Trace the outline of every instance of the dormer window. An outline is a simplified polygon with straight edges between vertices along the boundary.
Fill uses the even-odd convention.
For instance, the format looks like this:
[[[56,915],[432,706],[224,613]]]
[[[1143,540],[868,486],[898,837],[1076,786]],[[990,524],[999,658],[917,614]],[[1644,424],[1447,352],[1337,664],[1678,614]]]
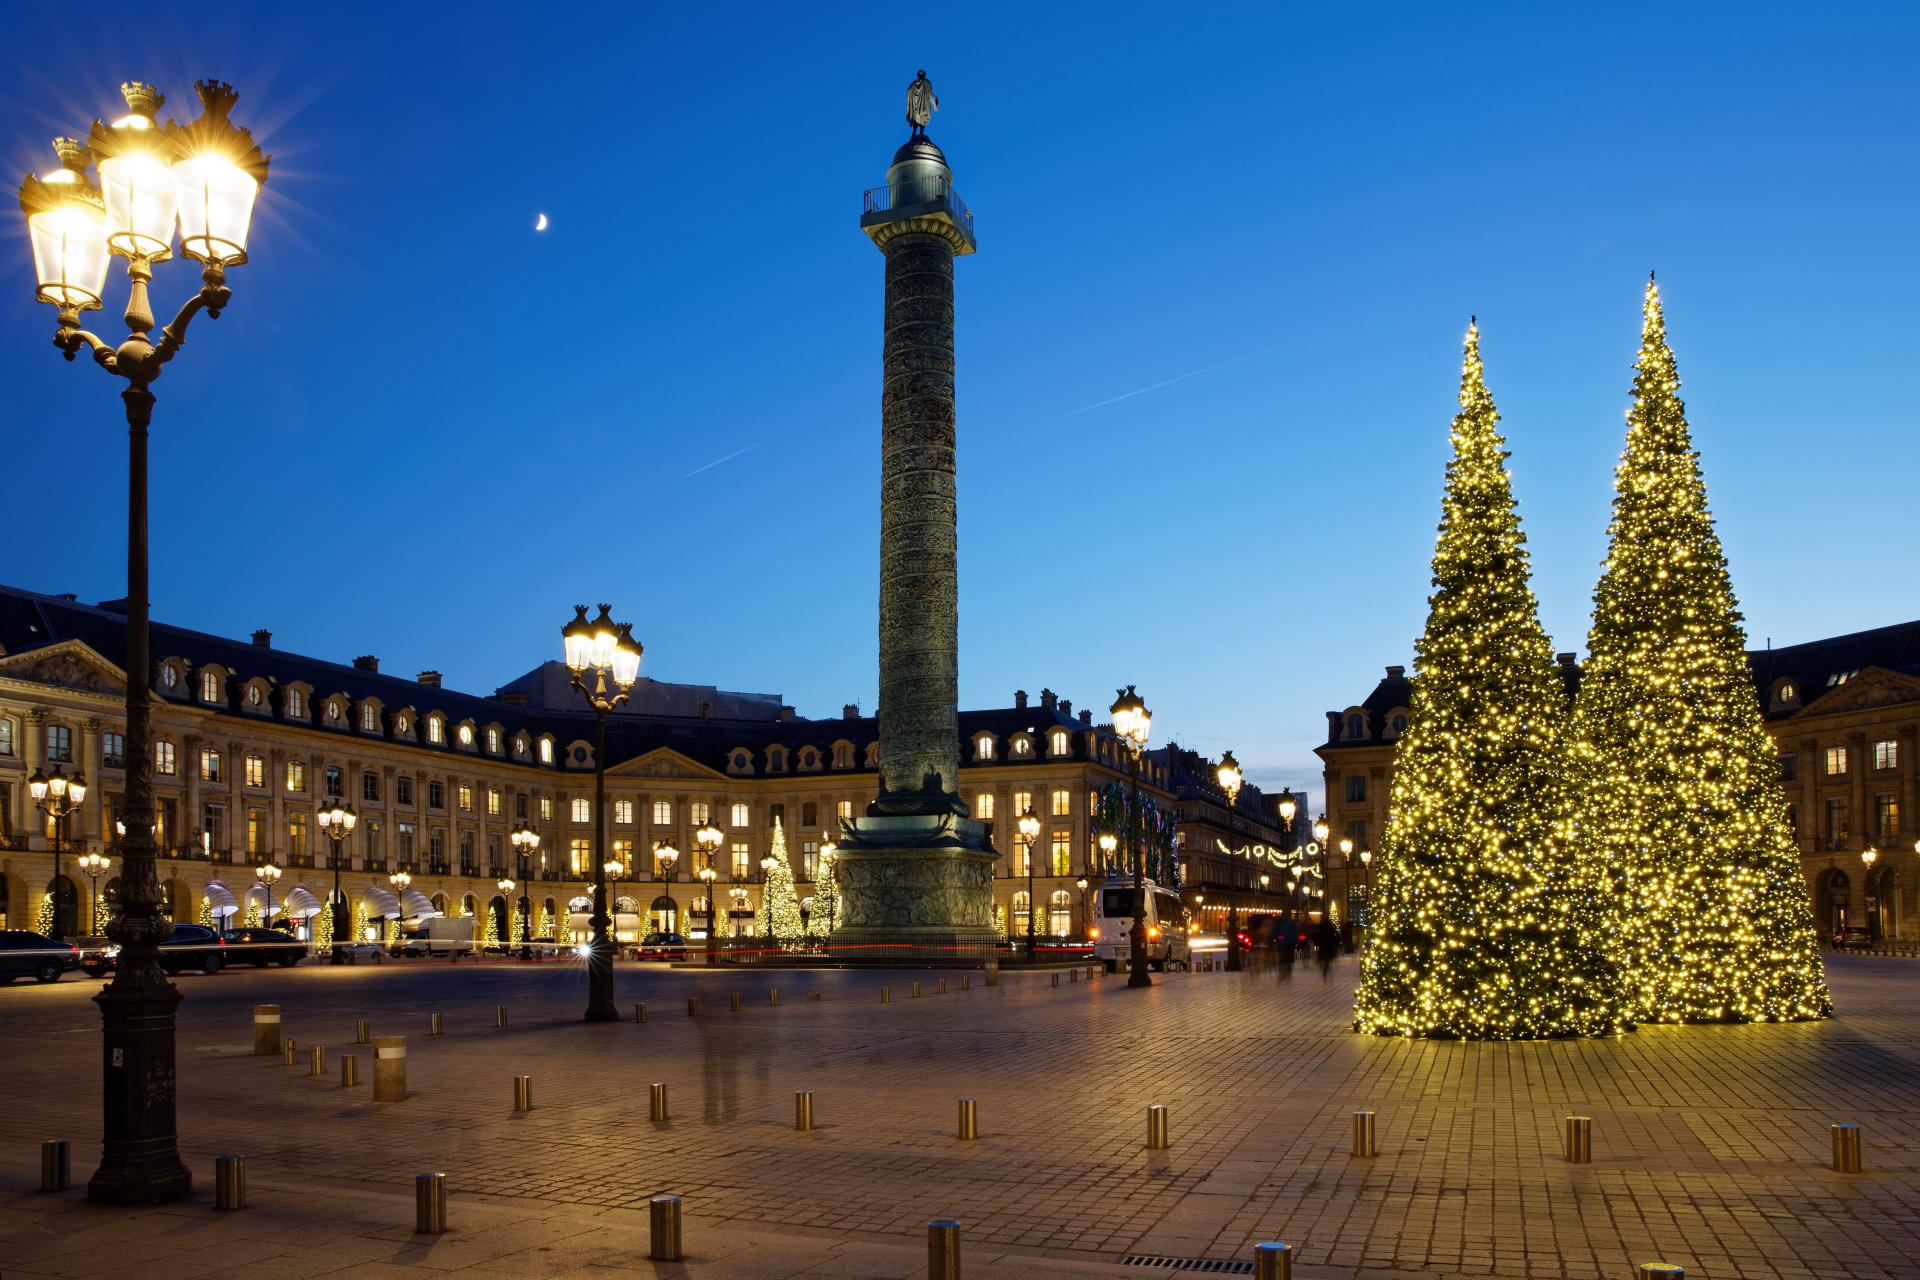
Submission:
[[[976,739],[975,748],[975,757],[977,761],[991,761],[995,759],[995,739],[989,734],[982,734]]]
[[[1359,713],[1352,713],[1347,716],[1346,721],[1345,737],[1349,740],[1357,740],[1366,737],[1365,717]]]
[[[832,767],[836,769],[845,769],[853,767],[853,744],[843,740],[833,744]]]
[[[1068,755],[1070,751],[1070,735],[1065,729],[1055,729],[1049,733],[1049,754],[1054,757],[1062,757]]]
[[[223,681],[218,671],[208,670],[201,673],[200,682],[200,696],[202,701],[208,703],[218,703],[224,700]]]
[[[337,699],[329,699],[326,704],[325,717],[327,722],[331,724],[338,724],[343,719],[344,713],[342,703]]]
[[[463,723],[458,727],[458,740],[460,745],[464,747],[472,747],[474,740],[474,730],[471,724]]]
[[[486,732],[486,748],[489,754],[500,755],[502,748],[502,733],[498,727],[489,727]]]
[[[246,703],[249,707],[258,708],[263,703],[263,694],[261,686],[256,682],[248,684],[245,696]]]
[[[513,753],[516,758],[525,758],[529,752],[529,741],[525,735],[516,735],[514,740]]]
[[[378,732],[380,726],[379,709],[375,704],[368,702],[362,704],[361,713],[361,729],[366,732]]]
[[[396,734],[404,736],[410,732],[410,718],[404,713],[397,716],[395,720],[395,730]]]
[[[162,666],[160,672],[160,682],[165,689],[172,690],[178,685],[178,672],[174,665],[167,663]]]
[[[290,718],[306,718],[306,707],[303,690],[296,688],[289,688],[286,694],[285,703],[286,715]]]
[[[1029,758],[1032,752],[1032,742],[1028,736],[1023,734],[1014,736],[1010,745],[1010,755],[1015,758]]]
[[[750,755],[746,748],[737,748],[730,754],[728,767],[730,772],[741,773],[750,773],[752,769]]]
[[[876,740],[868,743],[864,751],[863,759],[865,768],[877,768],[877,760],[878,742]]]
[[[544,736],[539,742],[539,753],[540,763],[549,764],[553,763],[554,755],[553,739]]]
[[[802,749],[799,758],[799,769],[804,770],[817,770],[820,766],[820,757],[817,749],[810,746]]]
[[[768,761],[768,771],[776,773],[787,771],[788,753],[784,747],[776,745],[769,748],[767,753]]]
[[[1408,716],[1396,713],[1389,722],[1389,735],[1397,738],[1406,732],[1408,725]]]
[[[444,719],[436,714],[427,719],[427,736],[430,743],[437,745],[444,745],[445,741]]]

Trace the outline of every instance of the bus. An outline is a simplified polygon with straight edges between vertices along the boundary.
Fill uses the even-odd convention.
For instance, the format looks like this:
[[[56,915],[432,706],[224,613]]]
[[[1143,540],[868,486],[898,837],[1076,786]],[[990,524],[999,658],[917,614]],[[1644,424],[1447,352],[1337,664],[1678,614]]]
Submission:
[[[1090,941],[1096,957],[1104,962],[1110,973],[1131,964],[1130,932],[1135,912],[1136,893],[1130,881],[1116,879],[1104,882],[1094,901],[1094,916],[1089,926]],[[1146,900],[1147,952],[1149,966],[1164,972],[1170,966],[1189,966],[1191,957],[1183,907],[1178,894],[1148,879],[1143,883]]]

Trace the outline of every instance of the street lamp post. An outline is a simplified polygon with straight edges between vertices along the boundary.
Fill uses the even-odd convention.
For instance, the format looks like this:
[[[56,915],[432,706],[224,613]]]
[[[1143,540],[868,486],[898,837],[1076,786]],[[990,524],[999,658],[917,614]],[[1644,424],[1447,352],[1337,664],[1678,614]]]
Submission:
[[[1039,820],[1030,807],[1017,818],[1017,831],[1026,851],[1028,911],[1027,916],[1026,941],[1027,960],[1031,964],[1034,958],[1036,909],[1034,861],[1038,835],[1042,826]]]
[[[266,912],[263,922],[264,927],[271,928],[273,916],[273,885],[282,876],[282,869],[276,864],[269,862],[256,867],[256,872],[263,885],[266,895]]]
[[[1861,859],[1865,867],[1863,886],[1864,907],[1870,942],[1878,940],[1877,901],[1873,891],[1872,872],[1879,855],[1876,848],[1870,846],[1861,853]]]
[[[95,996],[103,1021],[103,1146],[101,1163],[89,1182],[88,1199],[99,1203],[138,1204],[175,1200],[190,1193],[191,1175],[179,1158],[176,1124],[175,1016],[180,996],[159,965],[158,946],[173,930],[163,912],[153,836],[147,485],[147,434],[155,398],[149,388],[179,351],[191,320],[202,310],[216,318],[231,300],[225,270],[244,263],[253,206],[269,163],[249,134],[228,119],[236,95],[230,85],[210,80],[195,84],[204,112],[190,124],[161,126],[154,117],[165,96],[138,81],[122,85],[128,113],[107,124],[96,120],[86,144],[64,137],[55,144],[62,166],[45,179],[29,176],[19,191],[36,267],[37,299],[57,307],[56,346],[70,362],[85,348],[99,367],[127,382],[122,394],[129,431],[128,581],[125,608],[126,825],[134,836],[123,844],[122,901],[108,934],[121,947],[113,981]],[[202,264],[201,285],[154,342],[148,288],[154,265],[172,257],[176,226],[181,254]],[[110,257],[128,259],[129,296],[123,317],[129,336],[116,348],[80,327],[81,312],[101,308]],[[101,187],[89,180],[87,166],[97,158]]]
[[[610,926],[617,949],[617,886],[620,877],[626,866],[618,858],[605,860],[602,869],[607,878],[610,908]]]
[[[837,852],[837,843],[829,836],[823,840],[820,855],[820,868],[819,875],[821,882],[829,885],[831,889],[829,896],[829,921],[826,935],[830,939],[837,921],[837,905],[839,894],[836,866]]]
[[[707,926],[703,949],[706,965],[711,966],[716,963],[717,940],[716,933],[717,910],[712,888],[718,875],[714,865],[719,850],[724,841],[724,832],[709,818],[694,831],[694,839],[701,856],[701,865],[698,871],[707,905]]]
[[[563,628],[564,655],[573,687],[587,698],[595,714],[595,879],[588,960],[589,994],[585,1022],[617,1022],[619,1015],[613,1000],[613,944],[609,934],[608,896],[604,862],[605,838],[605,791],[606,719],[609,712],[626,701],[636,678],[643,651],[627,625],[617,623],[610,617],[610,605],[602,603],[596,618],[589,623],[584,605],[576,606],[576,617]]]
[[[392,929],[392,940],[390,947],[397,948],[405,914],[404,895],[413,877],[403,869],[389,875],[389,881],[393,888],[396,905],[396,912]]]
[[[1362,850],[1360,854],[1363,870],[1364,901],[1367,918],[1366,922],[1361,925],[1363,950],[1370,935],[1370,926],[1373,907],[1371,896],[1371,877],[1370,866],[1374,853],[1370,850]]]
[[[522,960],[531,959],[530,932],[530,901],[523,887],[528,880],[528,861],[532,853],[537,850],[541,842],[539,833],[523,821],[519,826],[510,832],[509,839],[516,852],[523,889],[519,899],[519,911],[521,926]]]
[[[97,853],[89,852],[76,859],[76,866],[90,878],[90,918],[89,931],[91,935],[99,935],[98,904],[98,882],[112,864],[110,859]]]
[[[316,823],[329,842],[333,876],[333,885],[329,904],[332,941],[330,964],[345,965],[348,956],[344,947],[350,927],[347,914],[346,899],[341,883],[342,846],[357,825],[358,817],[351,804],[342,804],[337,801],[316,813]]]
[[[1080,897],[1082,936],[1085,936],[1090,925],[1087,895],[1090,884],[1089,878],[1082,874],[1076,882]]]
[[[502,917],[508,917],[502,920],[504,936],[500,938],[502,953],[511,945],[511,920],[506,910],[513,901],[514,892],[517,886],[514,878],[502,877],[495,883],[502,896],[503,908]]]
[[[667,887],[666,892],[669,902],[674,902],[672,890],[680,852],[670,841],[661,841],[655,846],[654,856],[657,873],[664,868],[659,877]],[[678,908],[676,902],[673,911],[676,926],[680,924]],[[680,930],[676,929],[662,932],[677,932]]]
[[[711,865],[701,866],[697,873],[703,884],[703,893],[707,906],[707,925],[703,949],[705,964],[710,967],[716,963],[717,941],[716,937],[717,915],[713,886],[718,874]]]
[[[1323,812],[1314,822],[1312,827],[1313,839],[1312,845],[1308,851],[1309,856],[1325,850],[1330,828]],[[1294,894],[1293,910],[1299,914],[1301,900],[1304,896],[1305,874],[1309,867],[1306,863],[1296,864],[1292,869],[1300,889]]]
[[[1140,763],[1150,734],[1151,713],[1131,685],[1123,689],[1110,709],[1113,729],[1122,741],[1128,753],[1131,766],[1131,798],[1127,833],[1128,853],[1133,862],[1134,916],[1130,932],[1130,988],[1151,987],[1147,950],[1146,895],[1140,825]]]
[[[49,893],[55,908],[55,933],[58,933],[57,916],[61,862],[68,816],[83,803],[88,788],[83,771],[69,778],[57,763],[50,775],[37,769],[29,781],[29,792],[36,805],[54,824],[51,845],[53,872],[49,884]]]
[[[1231,750],[1224,752],[1217,768],[1217,780],[1225,797],[1225,809],[1229,830],[1229,846],[1236,829],[1234,825],[1234,811],[1238,795],[1244,783],[1244,776]],[[1241,938],[1237,918],[1237,884],[1232,882],[1237,876],[1237,870],[1229,860],[1228,908],[1228,950],[1227,971],[1232,972],[1242,971],[1244,967]]]

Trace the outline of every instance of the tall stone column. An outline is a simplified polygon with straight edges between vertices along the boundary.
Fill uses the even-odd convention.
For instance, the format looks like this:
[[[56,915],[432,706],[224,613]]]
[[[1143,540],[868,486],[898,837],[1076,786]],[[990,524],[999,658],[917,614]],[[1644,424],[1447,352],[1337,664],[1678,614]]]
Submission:
[[[958,793],[957,658],[957,513],[953,258],[975,251],[972,217],[956,193],[944,155],[923,132],[935,104],[924,74],[908,92],[908,115],[914,133],[895,155],[884,187],[868,192],[861,227],[886,257],[881,426],[881,542],[879,560],[879,795],[863,818],[846,821],[837,861],[841,896],[834,942],[845,958],[879,963],[965,961],[993,953],[991,825],[970,819]]]

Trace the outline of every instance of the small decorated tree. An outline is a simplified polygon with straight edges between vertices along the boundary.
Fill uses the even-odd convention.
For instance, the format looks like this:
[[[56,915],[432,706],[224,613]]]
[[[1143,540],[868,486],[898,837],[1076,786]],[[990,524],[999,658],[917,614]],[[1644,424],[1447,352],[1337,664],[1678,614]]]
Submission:
[[[370,918],[366,903],[364,899],[356,905],[354,920],[354,941],[367,939],[370,926]]]
[[[55,916],[54,901],[52,892],[44,894],[36,913],[35,931],[49,937],[55,937]]]
[[[833,854],[823,852],[819,858],[814,898],[809,918],[809,928],[815,936],[824,938],[829,935],[837,920],[837,859]]]
[[[483,922],[482,935],[482,945],[485,950],[496,950],[501,942],[498,925],[498,914],[490,903],[482,911]]]
[[[323,905],[321,909],[310,918],[311,924],[310,930],[312,942],[316,949],[331,947],[333,940],[333,913],[330,905]]]
[[[795,949],[802,944],[806,928],[801,916],[782,824],[776,817],[759,913],[756,917],[756,932],[784,949]]]
[[[215,922],[212,903],[210,899],[203,896],[196,916],[197,923],[210,928],[215,926]]]

